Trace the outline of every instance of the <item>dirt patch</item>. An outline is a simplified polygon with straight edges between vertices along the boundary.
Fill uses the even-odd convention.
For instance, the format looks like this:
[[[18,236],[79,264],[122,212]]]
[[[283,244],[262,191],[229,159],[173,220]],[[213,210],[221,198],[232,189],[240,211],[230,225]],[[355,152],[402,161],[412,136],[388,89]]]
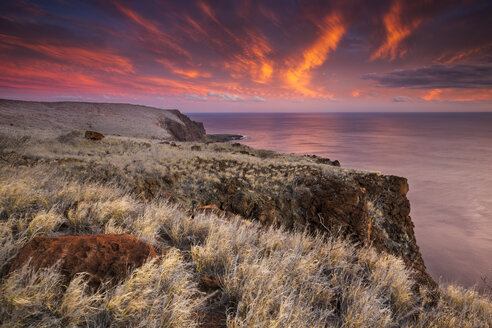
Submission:
[[[150,257],[157,257],[152,246],[127,234],[97,234],[93,235],[53,237],[36,237],[26,244],[7,265],[7,274],[21,267],[29,260],[31,265],[36,269],[53,266],[60,260],[61,271],[70,281],[76,273],[86,272],[91,275],[91,285],[95,287],[104,281],[118,282],[125,278],[132,269],[140,266]]]

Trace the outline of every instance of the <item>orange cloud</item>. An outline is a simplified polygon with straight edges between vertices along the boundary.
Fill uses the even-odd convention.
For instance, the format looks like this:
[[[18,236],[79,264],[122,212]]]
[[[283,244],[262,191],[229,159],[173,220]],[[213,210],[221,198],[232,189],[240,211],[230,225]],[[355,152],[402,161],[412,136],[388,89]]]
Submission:
[[[402,57],[406,52],[406,50],[402,49],[400,45],[402,41],[412,33],[421,23],[423,19],[416,18],[412,19],[409,23],[405,23],[402,18],[403,11],[402,8],[401,0],[395,0],[392,5],[389,12],[384,15],[383,21],[386,32],[386,41],[371,55],[370,60],[372,61],[378,58],[390,58],[390,60],[394,60],[397,56]]]
[[[38,43],[26,42],[16,37],[2,34],[0,34],[0,42],[4,44],[8,44],[13,46],[26,48],[37,52],[54,59],[73,64],[104,71],[122,73],[134,72],[134,68],[129,59],[123,57],[112,53],[108,50],[92,50],[74,47],[53,45]]]
[[[224,63],[224,67],[231,72],[231,77],[237,79],[243,78],[250,75],[252,82],[264,84],[272,80],[274,72],[274,63],[269,57],[272,50],[266,38],[260,33],[252,29],[244,31],[242,37],[239,37],[220,22],[213,10],[207,3],[200,1],[198,6],[206,16],[214,22],[231,40],[228,44],[209,34],[195,21],[189,17],[186,17],[186,21],[200,34],[206,37],[218,46],[219,50],[224,56],[229,57]],[[236,44],[241,50],[239,53],[233,54],[227,52],[230,48],[230,44]],[[188,34],[193,34],[188,31]]]
[[[457,94],[453,94],[453,101],[473,102],[476,101],[492,101],[492,89],[483,89],[481,90],[463,90]]]
[[[441,89],[433,89],[423,96],[421,98],[427,101],[436,100],[441,100],[441,95],[443,92],[443,90]]]
[[[318,25],[321,33],[312,46],[307,49],[303,52],[300,60],[296,62],[287,62],[289,67],[284,74],[284,80],[289,86],[300,94],[314,97],[325,96],[332,97],[332,95],[324,94],[314,91],[310,85],[311,79],[311,70],[320,66],[325,62],[330,52],[334,51],[337,47],[346,30],[346,26],[342,22],[341,18],[335,13],[328,16]]]
[[[196,70],[185,70],[175,69],[172,71],[176,74],[186,77],[191,78],[204,77],[206,78],[211,77],[211,74],[206,72],[200,72]]]
[[[242,50],[240,54],[233,56],[232,60],[226,61],[225,67],[233,72],[232,76],[236,78],[242,77],[245,74],[250,76],[253,82],[264,84],[268,82],[272,79],[274,71],[274,62],[268,57],[272,50],[266,38],[252,31],[247,31],[244,40],[238,43]]]
[[[351,92],[351,96],[355,98],[359,97],[361,94],[360,90],[354,90]]]
[[[64,65],[56,64],[44,61],[35,61],[28,63],[24,63],[20,66],[11,64],[2,65],[0,69],[0,85],[21,88],[27,88],[43,90],[51,89],[55,90],[64,89],[93,90],[104,91],[108,86],[92,75],[76,71]]]
[[[491,43],[486,44],[486,45],[470,49],[451,56],[445,53],[435,60],[434,62],[437,62],[442,63],[447,65],[460,60],[465,59],[476,54],[477,54],[481,53],[490,48],[492,48],[492,43]]]
[[[203,77],[207,78],[213,76],[208,72],[200,71],[196,69],[183,69],[176,66],[176,64],[164,58],[162,58],[155,60],[158,62],[168,69],[174,74],[187,78],[196,78]]]
[[[487,101],[492,101],[492,89],[449,89],[445,90],[439,89],[434,89],[425,94],[421,98],[427,101],[447,101],[464,102]]]

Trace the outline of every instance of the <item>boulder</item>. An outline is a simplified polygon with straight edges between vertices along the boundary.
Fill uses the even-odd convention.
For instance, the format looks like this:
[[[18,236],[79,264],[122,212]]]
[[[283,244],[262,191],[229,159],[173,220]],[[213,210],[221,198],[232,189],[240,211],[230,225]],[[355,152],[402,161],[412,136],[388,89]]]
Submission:
[[[85,134],[85,138],[91,140],[102,140],[104,137],[104,135],[98,132],[94,131],[86,131]]]
[[[118,282],[125,278],[131,269],[141,266],[148,258],[157,257],[152,246],[127,234],[95,234],[77,236],[71,235],[59,237],[35,237],[23,247],[19,251],[7,264],[7,273],[17,270],[30,260],[30,265],[37,269],[53,266],[59,261],[60,268],[63,275],[70,281],[76,273],[86,272],[91,275],[90,285],[96,287],[105,281]]]

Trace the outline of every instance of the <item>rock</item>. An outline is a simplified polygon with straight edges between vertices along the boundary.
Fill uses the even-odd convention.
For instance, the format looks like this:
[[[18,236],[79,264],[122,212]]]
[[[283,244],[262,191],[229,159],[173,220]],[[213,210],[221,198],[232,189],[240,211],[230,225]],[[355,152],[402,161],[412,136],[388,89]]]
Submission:
[[[171,142],[170,145],[172,148],[181,149],[181,147],[175,143],[173,142]]]
[[[316,163],[325,164],[329,165],[336,166],[340,167],[340,163],[338,160],[332,161],[330,159],[317,156],[318,155],[304,155],[305,157],[312,158]]]
[[[91,140],[102,140],[104,137],[104,135],[98,132],[94,131],[86,131],[85,134],[85,138]]]
[[[224,142],[236,140],[240,140],[244,138],[244,136],[235,134],[207,134],[206,136],[206,140],[208,140],[208,142]]]
[[[214,291],[218,289],[220,289],[220,282],[218,278],[214,276],[202,276],[200,279],[200,287],[201,289],[205,289],[210,291]]]
[[[224,211],[220,209],[220,208],[213,204],[211,205],[206,205],[198,207],[196,211],[208,214],[214,214],[220,217],[234,217],[237,216],[233,213],[229,211]]]
[[[76,273],[86,272],[91,275],[90,285],[96,287],[105,281],[118,282],[126,277],[130,268],[140,267],[149,257],[154,258],[156,254],[152,246],[127,234],[96,234],[76,236],[72,235],[60,237],[35,237],[23,247],[19,251],[7,264],[6,272],[9,273],[20,268],[30,259],[30,265],[37,269],[53,266],[59,261],[62,274],[70,281]]]
[[[185,115],[181,113],[177,110],[169,110],[175,115],[176,115],[181,122],[176,121],[169,118],[165,116],[159,118],[158,122],[159,126],[167,130],[170,134],[173,139],[179,141],[204,141],[206,134],[205,129],[202,123],[193,121]]]
[[[256,156],[256,155],[244,150],[239,150],[241,151],[236,151],[231,154],[240,154],[252,156]]]

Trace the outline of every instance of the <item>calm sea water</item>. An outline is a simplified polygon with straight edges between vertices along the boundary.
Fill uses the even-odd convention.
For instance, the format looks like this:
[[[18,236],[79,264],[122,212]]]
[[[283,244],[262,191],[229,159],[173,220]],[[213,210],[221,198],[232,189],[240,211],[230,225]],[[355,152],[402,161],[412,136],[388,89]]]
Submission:
[[[339,160],[343,167],[376,171],[408,178],[410,189],[411,215],[414,222],[417,241],[430,274],[437,280],[459,283],[466,286],[481,283],[480,276],[488,276],[492,281],[492,113],[403,113],[283,114],[257,114],[247,113],[215,114],[188,114],[192,119],[203,122],[208,133],[232,133],[247,136],[241,142],[255,148],[268,149],[286,153],[313,154]]]

